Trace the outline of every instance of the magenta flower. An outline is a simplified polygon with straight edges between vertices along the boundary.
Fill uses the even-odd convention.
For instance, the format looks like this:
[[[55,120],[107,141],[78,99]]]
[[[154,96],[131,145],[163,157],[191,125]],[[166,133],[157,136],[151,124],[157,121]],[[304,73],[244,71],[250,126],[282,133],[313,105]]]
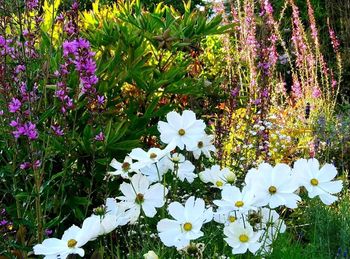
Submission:
[[[103,133],[104,132],[101,132],[95,136],[95,140],[98,141],[104,141],[105,137]]]
[[[25,134],[30,140],[34,140],[38,138],[38,132],[36,128],[36,125],[31,122],[27,122],[24,126]]]
[[[21,72],[24,72],[26,68],[25,65],[18,65],[15,70],[15,73],[18,74]]]
[[[45,230],[45,235],[48,236],[52,235],[53,231],[54,230],[48,229]]]
[[[25,135],[26,132],[25,127],[19,124],[18,125],[14,127],[16,127],[16,131],[15,129],[12,133],[17,140],[20,136]]]
[[[58,125],[52,125],[51,128],[53,131],[55,135],[59,136],[63,136],[64,134],[64,133],[60,126]]]
[[[41,161],[40,160],[36,160],[33,165],[33,169],[38,169],[41,165]]]
[[[103,96],[97,95],[97,102],[99,106],[103,106],[105,102],[105,97]]]
[[[316,86],[313,88],[312,97],[317,98],[319,98],[321,95],[321,89],[320,91],[319,87]]]
[[[15,113],[20,110],[22,104],[19,99],[15,98],[12,98],[12,99],[9,104],[8,109],[9,107],[9,112],[14,113]]]
[[[28,10],[32,10],[38,7],[39,5],[39,1],[37,0],[27,0],[26,3],[26,8],[27,6]]]
[[[4,226],[8,224],[8,221],[4,219],[0,221],[0,226]]]
[[[20,164],[20,169],[25,170],[30,168],[31,167],[31,163],[27,162],[23,162],[25,163]]]
[[[66,57],[70,54],[75,54],[77,50],[77,45],[76,41],[66,41],[64,42],[63,43],[63,56]]]

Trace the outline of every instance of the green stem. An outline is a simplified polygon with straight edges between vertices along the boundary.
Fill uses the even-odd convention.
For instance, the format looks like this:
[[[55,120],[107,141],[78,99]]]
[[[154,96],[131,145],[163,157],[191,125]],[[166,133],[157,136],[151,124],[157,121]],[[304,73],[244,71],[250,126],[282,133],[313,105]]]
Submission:
[[[43,239],[43,231],[42,216],[42,212],[40,196],[41,182],[40,171],[36,169],[34,169],[35,189],[35,207],[37,226],[37,235],[38,243],[41,243]]]

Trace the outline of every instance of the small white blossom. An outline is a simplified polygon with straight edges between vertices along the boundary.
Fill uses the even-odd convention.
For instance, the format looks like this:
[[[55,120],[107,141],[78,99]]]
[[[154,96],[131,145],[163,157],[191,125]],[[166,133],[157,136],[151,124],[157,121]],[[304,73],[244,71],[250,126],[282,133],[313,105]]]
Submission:
[[[203,120],[197,120],[195,113],[189,110],[185,110],[181,115],[173,111],[167,114],[167,122],[160,121],[158,124],[158,129],[160,133],[160,138],[163,143],[168,144],[173,150],[177,145],[182,151],[186,145],[186,148],[196,146],[198,142],[202,137],[205,133],[205,128],[206,126]]]
[[[228,243],[228,245],[232,247],[232,254],[244,254],[248,250],[254,254],[258,251],[262,244],[258,241],[262,233],[261,231],[257,232],[254,232],[252,227],[247,223],[244,225],[239,222],[237,222],[224,227],[224,233],[227,237],[223,239]]]
[[[253,210],[257,209],[253,206],[254,196],[254,195],[247,186],[242,188],[242,192],[235,186],[225,185],[222,190],[221,194],[222,198],[221,200],[214,200],[213,203],[218,206],[221,211],[231,212],[232,211],[239,211],[240,213],[244,213],[250,211],[248,210]]]
[[[99,234],[100,235],[104,235],[109,233],[115,229],[116,227],[121,226],[126,224],[130,221],[129,217],[127,217],[125,212],[126,208],[119,203],[119,205],[114,198],[107,198],[106,200],[106,204],[105,208],[106,214],[102,215],[100,220],[101,228]]]
[[[154,184],[150,186],[150,182],[147,177],[140,174],[135,174],[131,179],[131,183],[122,183],[120,187],[120,191],[125,195],[117,197],[117,199],[121,200],[121,204],[127,208],[126,216],[130,218],[130,222],[131,224],[135,223],[140,215],[142,209],[147,217],[154,217],[156,214],[156,208],[159,208],[163,206],[165,202],[164,196],[169,192],[162,184],[158,183]]]
[[[343,185],[341,180],[333,181],[333,180],[337,174],[337,171],[334,165],[329,164],[325,164],[321,169],[319,163],[317,159],[300,159],[295,162],[293,171],[295,174],[295,178],[299,179],[299,183],[307,189],[309,197],[312,198],[319,196],[321,200],[324,204],[329,205],[336,201],[338,198],[334,194],[339,193],[342,189]]]
[[[214,136],[212,135],[207,135],[205,134],[197,143],[195,146],[186,148],[188,151],[192,151],[193,155],[195,159],[199,159],[199,158],[202,153],[205,157],[210,158],[211,158],[211,152],[215,152],[216,150],[215,146],[213,144]]]
[[[154,182],[161,182],[163,178],[163,175],[167,173],[172,168],[172,164],[168,157],[166,156],[165,156],[162,158],[157,162],[142,168],[141,167],[139,171],[144,175],[148,177],[147,178],[153,183]]]
[[[194,173],[195,167],[190,161],[186,160],[182,162],[179,162],[175,167],[174,165],[173,170],[175,174],[181,181],[185,181],[186,180],[190,183],[192,183],[197,176],[198,175]]]
[[[205,169],[204,171],[199,173],[199,176],[201,180],[205,183],[212,183],[214,188],[215,187],[221,189],[227,184],[230,185],[235,182],[236,178],[236,175],[227,168],[220,169],[220,165],[214,165],[209,169]]]
[[[66,259],[70,254],[77,254],[82,257],[84,256],[85,252],[81,247],[85,245],[88,241],[96,239],[99,234],[100,230],[100,217],[94,215],[84,220],[82,227],[82,229],[74,225],[65,231],[61,239],[53,238],[45,239],[42,244],[38,244],[33,247],[34,253],[36,255],[45,255],[45,258],[49,259],[56,258]]]
[[[278,164],[274,167],[266,163],[263,163],[259,165],[258,169],[251,169],[247,174],[245,180],[246,186],[250,188],[251,192],[255,194],[255,199],[254,203],[257,207],[268,205],[272,208],[275,208],[279,206],[285,206],[289,208],[297,208],[297,202],[301,200],[301,199],[298,195],[294,193],[299,187],[298,183],[294,179],[291,174],[291,169],[288,165],[284,164]]]
[[[174,219],[163,219],[159,221],[157,225],[157,229],[159,232],[159,236],[164,245],[169,247],[174,246],[178,249],[181,249],[189,245],[191,240],[194,240],[204,235],[201,229],[202,225],[212,220],[213,214],[212,209],[205,209],[205,204],[203,200],[199,198],[195,199],[196,198],[192,196],[186,201],[185,206],[177,202],[173,202],[169,205],[168,209],[169,213]]]
[[[132,159],[138,161],[134,163],[134,168],[137,169],[143,168],[151,165],[158,162],[159,161],[170,152],[168,151],[170,150],[166,149],[162,150],[158,148],[151,148],[147,151],[142,150],[144,149],[138,148],[134,148],[129,155]]]
[[[133,163],[132,158],[128,156],[126,156],[122,164],[115,159],[112,159],[110,166],[114,168],[116,170],[114,171],[107,172],[109,175],[118,176],[120,175],[122,178],[127,179],[129,178],[129,174],[133,172],[138,173],[138,171],[135,167]]]

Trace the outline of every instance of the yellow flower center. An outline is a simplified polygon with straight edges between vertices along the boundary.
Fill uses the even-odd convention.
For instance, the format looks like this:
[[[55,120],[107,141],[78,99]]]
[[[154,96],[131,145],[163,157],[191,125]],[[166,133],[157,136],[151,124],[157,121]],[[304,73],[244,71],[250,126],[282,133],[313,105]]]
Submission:
[[[275,194],[277,192],[277,188],[274,186],[270,186],[269,189],[268,188],[270,194]]]
[[[199,141],[197,145],[198,148],[203,148],[204,144],[202,141]]]
[[[140,193],[139,192],[136,196],[135,202],[138,204],[140,204],[144,202],[144,195]]]
[[[105,216],[106,210],[104,206],[99,206],[101,207],[97,207],[94,211],[95,214],[103,216],[104,214]]]
[[[244,204],[244,202],[242,201],[237,201],[235,204],[236,207],[242,207]]]
[[[180,136],[184,136],[186,132],[185,131],[184,129],[179,129],[178,133]]]
[[[319,182],[317,179],[314,178],[310,180],[311,185],[316,186],[320,183]]]
[[[157,156],[157,154],[155,153],[151,153],[150,156],[151,159],[155,159]]]
[[[124,162],[122,165],[122,167],[123,171],[127,172],[130,168],[130,164],[128,162]]]
[[[192,224],[188,222],[183,225],[183,229],[186,231],[191,231],[192,227]]]
[[[69,239],[71,240],[68,240],[67,245],[69,248],[74,248],[76,246],[77,242],[77,241],[73,239]]]
[[[216,186],[220,187],[223,186],[223,182],[221,181],[217,181],[216,184]]]
[[[229,216],[228,220],[230,220],[228,221],[232,223],[236,221],[236,217],[234,216]]]
[[[249,237],[247,235],[243,234],[242,233],[239,237],[240,242],[245,243],[249,241]]]
[[[174,156],[173,158],[172,156],[172,161],[175,163],[179,163],[180,159],[180,157],[178,156]]]

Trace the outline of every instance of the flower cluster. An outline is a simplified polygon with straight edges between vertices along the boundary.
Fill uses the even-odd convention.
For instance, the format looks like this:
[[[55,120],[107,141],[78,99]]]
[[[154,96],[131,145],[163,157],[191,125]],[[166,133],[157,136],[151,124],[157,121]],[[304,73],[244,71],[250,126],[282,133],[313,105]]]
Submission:
[[[96,75],[96,62],[94,61],[94,57],[95,53],[91,51],[90,44],[86,39],[82,38],[77,39],[64,41],[62,45],[63,49],[63,56],[65,60],[65,63],[60,65],[60,69],[55,72],[56,77],[60,79],[57,84],[57,89],[55,92],[55,96],[61,101],[62,105],[61,109],[64,114],[68,110],[73,108],[73,99],[69,95],[68,89],[65,82],[65,78],[69,73],[69,67],[74,66],[75,71],[79,73],[80,83],[79,96],[86,95],[89,99],[89,103],[96,103],[98,107],[102,107],[106,99],[102,96],[96,95],[96,90],[95,86],[98,82],[98,78]]]
[[[106,173],[111,177],[119,177],[124,181],[119,188],[122,195],[115,198],[108,198],[105,205],[96,209],[95,214],[85,219],[81,228],[74,225],[65,232],[61,239],[51,238],[34,247],[35,254],[65,258],[70,254],[85,255],[82,247],[89,241],[111,232],[119,226],[138,223],[142,217],[155,218],[160,209],[162,215],[156,226],[160,240],[166,247],[176,247],[179,251],[190,247],[192,241],[204,236],[203,225],[213,221],[223,225],[224,240],[232,248],[232,254],[242,254],[248,251],[261,255],[271,253],[272,245],[278,234],[286,231],[286,226],[278,212],[281,206],[295,210],[301,200],[299,194],[302,188],[306,189],[310,198],[319,196],[322,202],[329,205],[338,199],[334,194],[342,190],[342,180],[334,181],[337,171],[333,165],[327,164],[321,167],[316,159],[300,159],[296,161],[293,168],[283,163],[273,166],[267,163],[263,163],[247,172],[241,186],[236,185],[236,175],[228,168],[221,168],[217,165],[202,169],[199,174],[195,173],[195,166],[181,152],[185,151],[197,159],[202,155],[210,159],[214,147],[209,140],[214,139],[205,132],[205,122],[198,120],[192,111],[187,110],[182,113],[170,112],[167,116],[167,122],[159,122],[160,137],[166,148],[151,148],[147,151],[140,148],[134,148],[122,162],[113,159],[110,165],[116,170]],[[201,184],[208,184],[221,192],[221,199],[212,200],[212,205],[206,206],[204,199],[192,195],[177,202],[177,181],[192,183],[196,180]],[[167,173],[171,173],[175,183],[167,186]],[[165,207],[169,217],[164,217]],[[154,254],[150,251],[148,257]]]
[[[19,122],[17,121],[19,120],[13,120],[10,122],[10,126],[15,128],[16,129],[12,132],[14,136],[16,139],[20,137],[21,136],[27,136],[29,140],[34,140],[38,138],[38,132],[36,128],[36,125],[31,122],[27,122],[23,124]]]

